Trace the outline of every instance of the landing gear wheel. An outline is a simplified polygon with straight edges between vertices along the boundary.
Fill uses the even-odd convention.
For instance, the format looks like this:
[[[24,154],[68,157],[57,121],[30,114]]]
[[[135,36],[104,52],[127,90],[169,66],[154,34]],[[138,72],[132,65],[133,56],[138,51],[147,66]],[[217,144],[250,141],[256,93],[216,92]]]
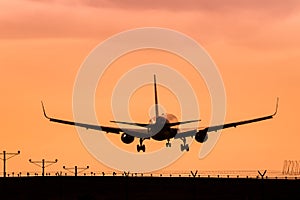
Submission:
[[[137,150],[138,152],[143,151],[144,153],[146,149],[145,145],[137,145]]]
[[[145,147],[146,146],[142,144],[144,140],[144,138],[140,138],[139,144],[137,146],[137,151],[140,152],[142,150],[144,153],[146,149]]]
[[[186,151],[188,152],[189,151],[189,147],[187,143],[186,145],[181,144],[181,151],[187,150]]]
[[[181,139],[183,142],[183,144],[181,144],[181,151],[182,151],[186,150],[188,153],[189,149],[189,144],[186,144],[186,139],[187,138],[183,137]]]
[[[171,143],[166,143],[166,147],[171,147]]]
[[[187,143],[185,146],[185,149],[188,153],[189,149],[189,145]]]
[[[141,148],[140,145],[137,145],[137,152],[140,152]]]

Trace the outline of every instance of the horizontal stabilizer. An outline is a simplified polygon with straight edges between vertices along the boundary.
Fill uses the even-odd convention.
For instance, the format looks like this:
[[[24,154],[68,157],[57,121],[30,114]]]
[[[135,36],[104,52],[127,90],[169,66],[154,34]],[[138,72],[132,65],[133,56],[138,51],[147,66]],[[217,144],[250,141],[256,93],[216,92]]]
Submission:
[[[198,120],[191,120],[179,122],[170,123],[168,124],[170,127],[178,125],[190,123],[202,121],[200,119]]]
[[[149,126],[149,124],[141,123],[128,122],[118,121],[111,121],[109,122],[116,123],[123,124],[137,126],[141,127],[145,127]]]

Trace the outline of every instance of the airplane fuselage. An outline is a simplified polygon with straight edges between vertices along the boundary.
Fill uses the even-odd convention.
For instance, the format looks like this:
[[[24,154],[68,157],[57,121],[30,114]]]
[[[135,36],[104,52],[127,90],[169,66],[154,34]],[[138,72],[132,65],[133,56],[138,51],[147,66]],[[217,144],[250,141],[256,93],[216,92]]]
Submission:
[[[148,130],[149,135],[151,135],[151,138],[158,141],[167,140],[174,138],[177,133],[178,128],[171,128],[169,118],[168,120],[168,115],[163,115],[155,118],[155,120],[149,120],[153,122],[153,123],[149,125]]]

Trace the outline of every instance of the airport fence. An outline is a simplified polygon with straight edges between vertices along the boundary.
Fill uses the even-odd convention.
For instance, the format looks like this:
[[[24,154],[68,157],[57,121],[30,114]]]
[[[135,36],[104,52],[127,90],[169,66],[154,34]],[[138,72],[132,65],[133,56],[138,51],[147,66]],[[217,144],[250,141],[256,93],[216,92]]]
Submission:
[[[150,173],[135,173],[131,172],[103,171],[86,171],[82,173],[77,174],[77,176],[111,176],[142,177],[176,177],[181,178],[179,177],[194,178],[229,178],[264,179],[300,179],[300,174],[285,174],[281,171],[277,170],[267,170],[263,171],[253,170],[245,170],[241,171],[237,170],[227,171],[205,171],[195,170],[193,171],[163,171],[159,173],[158,172]],[[42,172],[8,172],[6,177],[29,177],[42,176]],[[74,176],[74,173],[67,172],[63,171],[50,171],[44,174],[44,176]],[[3,171],[1,174],[3,177]]]

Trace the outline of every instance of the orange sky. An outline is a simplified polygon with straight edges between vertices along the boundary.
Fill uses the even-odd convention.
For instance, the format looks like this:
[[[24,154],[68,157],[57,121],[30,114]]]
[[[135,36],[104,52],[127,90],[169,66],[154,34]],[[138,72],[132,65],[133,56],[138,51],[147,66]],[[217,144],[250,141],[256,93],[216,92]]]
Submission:
[[[224,130],[215,148],[206,158],[199,160],[198,155],[201,144],[194,142],[191,147],[191,151],[187,153],[175,163],[165,169],[188,171],[192,169],[206,170],[249,169],[281,169],[285,159],[298,160],[300,153],[298,146],[300,138],[300,129],[298,125],[299,104],[300,56],[300,3],[296,1],[267,0],[263,1],[240,1],[236,0],[224,1],[198,1],[194,0],[178,1],[143,1],[127,0],[123,1],[105,0],[100,1],[16,0],[0,1],[0,72],[1,112],[0,151],[6,150],[10,152],[21,151],[21,155],[8,161],[8,171],[27,171],[38,170],[36,166],[29,163],[27,159],[38,160],[43,158],[53,160],[57,158],[59,162],[48,170],[62,170],[62,166],[83,166],[90,165],[92,170],[107,170],[106,166],[100,163],[89,154],[82,145],[74,127],[51,123],[43,118],[40,100],[44,100],[49,115],[72,120],[72,92],[77,73],[83,61],[96,45],[113,35],[129,29],[152,26],[174,29],[193,38],[205,48],[217,65],[224,81],[227,99],[227,107],[226,122],[245,119],[270,114],[274,111],[276,97],[280,97],[279,114],[271,120]],[[194,88],[198,89],[199,105],[204,113],[201,116],[203,125],[208,125],[210,116],[209,96],[202,81],[199,85],[192,81]],[[139,62],[157,61],[168,62],[168,55],[151,52],[144,52],[148,57]],[[108,105],[97,104],[97,109],[101,110],[102,115],[101,122],[107,125],[111,115]],[[135,54],[128,55],[126,65],[115,70],[127,72],[130,68],[130,64],[136,64]],[[134,112],[134,105],[130,105],[134,119],[144,122],[148,116]],[[193,78],[190,69],[181,67],[181,72],[187,76]],[[124,148],[135,150],[137,140],[132,145]],[[149,146],[157,141],[148,141],[144,144]],[[160,102],[168,102],[162,94]],[[179,111],[174,103],[174,114]],[[115,141],[119,139],[119,135],[113,135]],[[142,101],[136,106],[143,107]],[[180,68],[175,62],[174,68]],[[159,88],[161,94],[165,92]],[[109,95],[109,86],[106,91]],[[153,94],[149,93],[150,100]]]

